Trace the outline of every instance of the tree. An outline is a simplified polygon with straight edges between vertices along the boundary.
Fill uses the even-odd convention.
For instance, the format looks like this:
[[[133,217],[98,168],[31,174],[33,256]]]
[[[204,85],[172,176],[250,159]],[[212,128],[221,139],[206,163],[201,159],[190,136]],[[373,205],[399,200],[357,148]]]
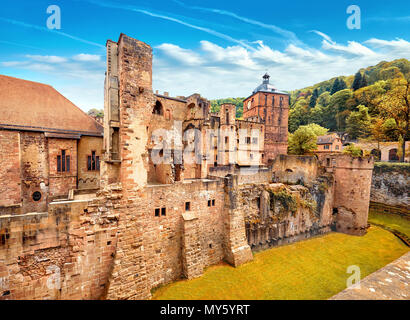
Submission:
[[[402,137],[404,142],[402,148],[402,154],[401,161],[404,161],[405,151],[405,142],[409,140],[410,136],[409,129],[410,107],[410,78],[398,78],[390,81],[394,82],[391,90],[387,91],[385,95],[382,98],[382,100],[379,106],[379,110],[380,114],[386,118],[391,118],[395,120],[396,125],[395,129],[398,135]]]
[[[377,149],[380,153],[380,142],[381,142],[387,139],[386,138],[385,131],[383,126],[385,121],[381,118],[377,117],[378,118],[374,118],[372,123],[370,127],[370,133],[369,140],[372,141],[376,141],[377,143]]]
[[[355,139],[368,136],[370,127],[370,117],[368,113],[368,108],[362,105],[357,106],[358,111],[351,112],[349,116],[347,117],[346,122],[346,130],[350,137],[350,138]]]
[[[317,149],[317,136],[323,135],[327,133],[328,129],[322,127],[316,124],[308,124],[310,125],[300,126],[293,134],[289,134],[288,144],[289,143],[288,149],[290,154],[294,154],[301,155],[309,153]]]
[[[355,75],[354,80],[352,86],[353,91],[355,91],[361,88],[362,82],[362,76],[360,71],[358,71]]]
[[[351,144],[343,149],[343,153],[351,155],[353,157],[359,157],[363,156],[363,150],[359,147],[352,143],[353,144]]]
[[[336,79],[333,84],[331,91],[331,95],[332,95],[338,91],[339,91],[339,86],[340,86],[339,82],[339,78],[336,78]]]
[[[98,118],[103,118],[104,116],[104,110],[100,110],[95,108],[93,108],[89,110],[87,114],[93,117]]]
[[[378,113],[378,107],[381,101],[381,99],[384,94],[389,88],[389,84],[385,81],[378,81],[372,85],[364,87],[359,89],[354,92],[354,97],[357,103],[364,105],[369,108],[369,113],[372,114]]]
[[[288,125],[289,129],[290,132],[294,132],[300,125],[304,125],[308,123],[309,114],[308,105],[306,99],[299,99],[292,108],[289,113]]]
[[[340,79],[339,80],[339,91],[342,90],[346,89],[347,87],[346,83],[342,78]]]
[[[329,120],[330,125],[328,126],[333,132],[334,130],[341,131],[345,131],[345,121],[349,113],[350,106],[348,105],[348,101],[351,99],[353,94],[351,89],[345,89],[340,91],[339,91],[332,95],[327,111],[327,115],[326,124]]]
[[[315,88],[310,99],[309,105],[309,109],[310,107],[311,109],[315,107],[317,100],[319,96],[317,88]]]
[[[360,88],[362,88],[368,86],[367,78],[365,74],[363,74],[362,79],[360,84]]]

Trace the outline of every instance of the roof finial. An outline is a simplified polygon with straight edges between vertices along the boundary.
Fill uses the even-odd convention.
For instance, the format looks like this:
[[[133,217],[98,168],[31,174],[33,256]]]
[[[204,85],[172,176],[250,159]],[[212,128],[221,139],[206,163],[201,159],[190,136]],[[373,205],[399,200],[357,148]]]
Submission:
[[[264,80],[263,83],[269,83],[269,79],[270,77],[268,73],[266,72],[264,76],[263,77]]]

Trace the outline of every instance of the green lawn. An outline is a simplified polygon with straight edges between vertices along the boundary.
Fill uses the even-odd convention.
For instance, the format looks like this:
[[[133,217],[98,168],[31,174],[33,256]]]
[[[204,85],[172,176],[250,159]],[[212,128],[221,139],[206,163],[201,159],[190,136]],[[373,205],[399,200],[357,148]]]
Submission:
[[[394,229],[406,235],[410,238],[410,220],[395,214],[381,213],[377,213],[370,211],[368,221],[371,223],[373,223],[389,227],[389,228]]]
[[[378,227],[372,226],[364,237],[353,236],[337,233],[333,233],[288,245],[275,248],[254,254],[254,260],[237,268],[224,264],[209,267],[201,278],[175,282],[157,289],[153,294],[153,299],[289,299],[327,299],[346,288],[346,279],[351,275],[346,273],[347,266],[356,265],[360,267],[362,278],[388,264],[408,251],[407,247],[391,233]]]

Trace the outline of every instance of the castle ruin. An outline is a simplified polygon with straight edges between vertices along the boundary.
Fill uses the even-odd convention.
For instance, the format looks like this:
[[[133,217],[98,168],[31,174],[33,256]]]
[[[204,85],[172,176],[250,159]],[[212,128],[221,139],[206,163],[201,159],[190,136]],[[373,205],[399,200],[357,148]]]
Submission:
[[[366,232],[373,159],[369,157],[353,158],[347,155],[326,153],[315,156],[286,156],[287,138],[288,95],[272,87],[266,74],[263,84],[244,102],[244,120],[236,120],[234,105],[222,105],[218,113],[210,113],[210,102],[198,94],[176,98],[155,93],[152,89],[152,50],[149,45],[122,34],[117,42],[107,41],[107,68],[105,86],[104,132],[99,189],[97,193],[72,193],[71,198],[49,201],[46,211],[19,214],[8,211],[0,214],[0,299],[149,299],[153,288],[183,278],[191,279],[202,275],[206,267],[224,261],[235,267],[252,260],[252,251],[292,242],[333,231],[363,236]]]

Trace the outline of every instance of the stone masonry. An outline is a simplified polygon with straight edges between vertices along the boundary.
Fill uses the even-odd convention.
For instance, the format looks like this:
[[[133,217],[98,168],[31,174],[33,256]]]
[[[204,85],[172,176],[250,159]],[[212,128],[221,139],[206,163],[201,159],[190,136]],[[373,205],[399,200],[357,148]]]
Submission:
[[[47,203],[41,212],[18,214],[14,212],[0,214],[0,299],[150,299],[152,289],[182,278],[192,279],[202,275],[206,267],[225,261],[235,267],[253,260],[252,251],[301,240],[333,230],[360,235],[366,232],[373,160],[367,157],[354,159],[345,155],[303,156],[287,156],[282,149],[287,144],[287,135],[280,129],[287,120],[287,95],[282,93],[268,103],[273,107],[263,120],[271,123],[277,139],[266,154],[265,122],[250,120],[236,121],[234,105],[224,105],[218,114],[211,114],[209,101],[196,94],[186,97],[171,97],[166,93],[160,95],[152,91],[152,50],[149,45],[122,34],[117,42],[107,41],[107,69],[105,87],[104,137],[102,150],[96,150],[102,159],[99,183],[84,186],[91,190]],[[69,184],[72,177],[68,174],[54,177],[51,173],[49,187],[55,195],[60,194],[62,183]],[[0,168],[0,174],[11,177],[19,172],[18,163],[2,155],[4,169]],[[0,190],[7,190],[9,195],[3,202],[12,209],[16,202],[10,190],[20,190],[17,184],[0,181]],[[68,139],[66,148],[75,158],[78,153],[84,159],[93,149],[92,138],[82,148],[70,147]],[[17,134],[0,132],[0,139],[9,141],[10,153],[23,141]],[[210,140],[204,139],[207,128],[215,130]],[[181,155],[191,142],[197,150]],[[84,182],[88,178],[83,165],[72,168],[84,173]],[[246,136],[241,142],[237,129],[244,129]],[[239,150],[248,157],[239,159],[234,152]],[[40,169],[44,163],[41,157],[34,164]],[[42,177],[31,172],[27,176],[37,180]],[[184,156],[193,156],[197,160],[191,164]],[[174,138],[179,135],[187,138],[180,143]],[[154,161],[154,154],[159,154],[163,162]],[[42,148],[41,134],[35,147]],[[262,139],[252,134],[255,130],[261,134]],[[160,129],[168,130],[166,135],[159,134]],[[56,149],[51,139],[51,153]],[[258,108],[265,105],[258,101]]]

